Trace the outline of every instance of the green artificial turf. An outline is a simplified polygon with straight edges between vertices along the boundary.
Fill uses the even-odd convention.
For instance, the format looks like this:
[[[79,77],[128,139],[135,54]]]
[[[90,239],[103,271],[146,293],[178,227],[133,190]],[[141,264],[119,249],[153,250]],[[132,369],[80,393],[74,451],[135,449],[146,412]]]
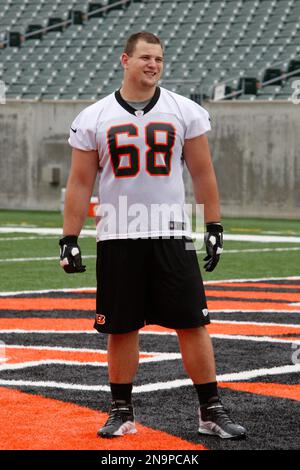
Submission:
[[[59,265],[59,249],[58,242],[59,236],[16,233],[0,233],[0,291],[11,291],[65,288],[95,286],[96,282],[95,273],[95,265],[96,243],[93,237],[80,237],[80,242],[84,263],[87,267],[87,272],[80,274],[66,275]],[[204,280],[230,279],[272,277],[300,276],[300,250],[291,250],[291,248],[300,248],[298,243],[283,243],[232,241],[225,241],[224,246],[224,252],[216,269],[211,273],[207,273],[202,269],[204,253],[197,253]],[[233,219],[224,219],[225,234],[254,234],[259,235],[268,234],[294,236],[300,235],[300,222],[293,220]],[[62,215],[58,212],[13,211],[1,210],[0,215],[0,227],[14,226],[19,228],[32,226],[41,227],[58,228],[62,226]],[[291,251],[271,251],[243,252],[243,250],[261,250],[279,248],[288,249]],[[13,260],[23,258],[47,258],[48,256],[54,260],[18,261]],[[89,228],[95,228],[93,218],[87,218],[85,226]],[[238,253],[230,253],[230,250],[238,250]],[[201,252],[206,248],[202,245]],[[94,256],[86,259],[85,256]]]

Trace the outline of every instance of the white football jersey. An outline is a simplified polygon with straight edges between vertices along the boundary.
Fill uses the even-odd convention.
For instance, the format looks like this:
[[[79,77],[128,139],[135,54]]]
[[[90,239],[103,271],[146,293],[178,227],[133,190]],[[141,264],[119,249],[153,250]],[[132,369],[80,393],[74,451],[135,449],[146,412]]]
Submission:
[[[211,129],[209,115],[206,110],[191,100],[158,86],[154,96],[143,110],[136,110],[123,100],[118,90],[85,109],[72,122],[68,143],[73,147],[84,151],[97,150],[99,157],[99,198],[100,204],[97,214],[97,241],[118,238],[146,238],[191,235],[190,223],[185,208],[185,193],[183,179],[183,170],[184,162],[182,152],[184,141],[203,134]]]

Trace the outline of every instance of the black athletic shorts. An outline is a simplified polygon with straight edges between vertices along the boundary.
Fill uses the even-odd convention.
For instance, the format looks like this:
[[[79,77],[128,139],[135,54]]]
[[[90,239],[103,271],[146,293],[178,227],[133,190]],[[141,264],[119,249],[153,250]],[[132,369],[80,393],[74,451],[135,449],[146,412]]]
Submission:
[[[186,243],[193,247],[191,239],[185,238],[179,239],[174,238],[168,239],[161,238],[145,239],[120,239],[97,242],[97,298],[96,317],[94,326],[99,332],[115,334],[127,333],[141,328],[146,324],[155,324],[174,329],[183,329],[196,327],[210,323],[205,294],[195,249],[186,250]]]

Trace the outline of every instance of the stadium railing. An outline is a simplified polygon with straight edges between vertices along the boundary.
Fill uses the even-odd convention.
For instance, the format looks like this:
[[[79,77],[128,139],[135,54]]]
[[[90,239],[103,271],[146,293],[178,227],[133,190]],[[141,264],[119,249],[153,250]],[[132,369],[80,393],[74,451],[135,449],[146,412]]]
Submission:
[[[280,84],[285,81],[291,77],[296,76],[300,76],[300,68],[296,68],[290,72],[283,72],[278,76],[272,79],[265,81],[261,81],[257,80],[257,90],[260,90],[267,86],[272,85]],[[232,82],[239,80],[240,82],[241,77],[232,77],[228,79],[217,83],[214,87],[212,99],[215,101],[218,101],[235,98],[243,94],[247,94],[245,91],[244,87],[238,88],[231,93],[225,94],[221,97],[214,97],[214,93],[218,86],[227,85]],[[286,61],[277,62],[268,68],[272,68],[276,66],[281,65],[286,63]],[[296,57],[289,62],[289,64],[293,61],[298,60],[300,61],[300,56]],[[246,76],[242,78],[247,78]],[[288,69],[289,71],[289,65]]]

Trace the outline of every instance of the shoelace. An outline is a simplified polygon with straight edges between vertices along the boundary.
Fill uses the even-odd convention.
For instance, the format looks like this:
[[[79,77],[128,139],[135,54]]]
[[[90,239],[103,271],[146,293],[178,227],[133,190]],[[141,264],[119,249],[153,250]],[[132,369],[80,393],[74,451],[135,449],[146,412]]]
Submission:
[[[233,423],[231,419],[229,417],[226,410],[224,409],[223,405],[214,405],[216,406],[208,407],[207,409],[209,412],[221,422],[225,424],[231,424]]]
[[[119,408],[114,408],[110,410],[110,413],[108,419],[105,424],[105,426],[112,424],[117,419],[115,418],[120,418],[122,421],[122,414]],[[128,408],[128,412],[129,414],[129,410]]]

